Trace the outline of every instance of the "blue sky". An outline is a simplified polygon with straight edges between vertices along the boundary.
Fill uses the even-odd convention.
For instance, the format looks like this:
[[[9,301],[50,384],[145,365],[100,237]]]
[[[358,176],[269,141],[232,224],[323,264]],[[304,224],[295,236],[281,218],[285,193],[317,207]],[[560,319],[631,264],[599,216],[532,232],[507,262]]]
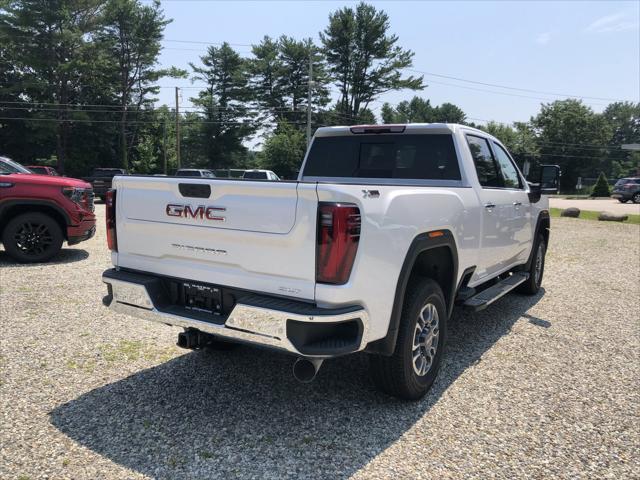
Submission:
[[[399,44],[414,51],[414,69],[436,74],[530,90],[640,102],[640,2],[591,1],[587,2],[449,1],[377,1],[371,3],[389,13],[392,31],[399,36]],[[250,56],[250,44],[257,43],[265,35],[276,37],[284,34],[298,38],[311,37],[317,40],[319,32],[327,25],[329,12],[356,2],[312,1],[241,1],[163,0],[162,5],[168,18],[174,19],[166,29],[161,65],[188,68],[188,62],[198,62],[205,49],[205,44],[184,42],[230,42],[243,55]],[[425,75],[426,89],[416,94],[430,98],[433,105],[449,101],[460,106],[471,118],[509,122],[527,120],[539,110],[540,104],[562,97],[531,92],[502,89],[433,76]],[[414,92],[402,91],[385,94],[380,100],[395,103],[413,96]],[[172,88],[161,88],[160,103],[174,104],[174,92]],[[600,112],[609,101],[588,97],[585,102]],[[162,79],[161,85],[191,87],[189,80]],[[181,106],[190,106],[188,98],[198,91],[191,88],[182,91]]]

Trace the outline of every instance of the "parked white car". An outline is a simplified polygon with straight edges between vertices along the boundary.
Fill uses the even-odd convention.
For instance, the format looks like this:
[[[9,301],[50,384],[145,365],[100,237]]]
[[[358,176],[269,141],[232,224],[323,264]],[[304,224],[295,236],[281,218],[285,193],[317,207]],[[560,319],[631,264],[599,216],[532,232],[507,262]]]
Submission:
[[[246,170],[243,175],[243,179],[252,180],[261,180],[280,181],[280,178],[273,171],[267,170],[254,169],[250,170]]]
[[[215,173],[208,169],[178,169],[175,174],[175,176],[180,177],[195,177],[212,178],[216,178]]]
[[[107,210],[108,236],[114,267],[102,275],[109,291],[104,303],[114,311],[185,328],[177,343],[189,349],[220,345],[220,341],[244,342],[276,348],[297,355],[293,373],[302,381],[311,381],[324,359],[360,351],[370,352],[371,373],[377,385],[388,393],[407,399],[418,399],[428,391],[438,372],[445,346],[448,321],[455,304],[481,310],[511,290],[534,295],[541,286],[550,225],[547,199],[538,185],[527,183],[503,144],[485,132],[458,124],[412,124],[321,128],[316,132],[296,181],[256,183],[239,180],[166,178],[128,176],[116,177]],[[558,175],[557,167],[544,165],[542,173],[547,183]]]

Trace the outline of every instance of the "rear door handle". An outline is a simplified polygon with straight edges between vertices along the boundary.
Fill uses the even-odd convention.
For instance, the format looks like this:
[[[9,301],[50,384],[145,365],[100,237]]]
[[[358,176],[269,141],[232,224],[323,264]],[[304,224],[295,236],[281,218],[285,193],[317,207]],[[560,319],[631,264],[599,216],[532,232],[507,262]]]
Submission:
[[[496,207],[496,205],[494,203],[488,202],[489,203],[485,203],[484,207],[488,209],[492,209]]]
[[[516,201],[517,202],[513,202],[513,205],[517,207],[522,205],[522,202]]]

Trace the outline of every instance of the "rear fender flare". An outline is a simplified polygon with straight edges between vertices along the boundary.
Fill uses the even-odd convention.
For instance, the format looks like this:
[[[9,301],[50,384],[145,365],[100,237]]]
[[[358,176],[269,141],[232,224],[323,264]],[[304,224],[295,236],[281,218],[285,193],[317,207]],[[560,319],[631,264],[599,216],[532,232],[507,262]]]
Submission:
[[[413,269],[420,254],[429,250],[441,247],[445,247],[450,250],[453,268],[451,285],[441,286],[447,300],[447,314],[450,318],[453,309],[457,283],[458,257],[456,244],[452,233],[448,230],[438,230],[443,235],[435,236],[429,236],[434,232],[425,232],[415,237],[408,250],[398,278],[392,311],[386,336],[368,345],[366,352],[387,355],[392,355],[395,349],[406,291]]]

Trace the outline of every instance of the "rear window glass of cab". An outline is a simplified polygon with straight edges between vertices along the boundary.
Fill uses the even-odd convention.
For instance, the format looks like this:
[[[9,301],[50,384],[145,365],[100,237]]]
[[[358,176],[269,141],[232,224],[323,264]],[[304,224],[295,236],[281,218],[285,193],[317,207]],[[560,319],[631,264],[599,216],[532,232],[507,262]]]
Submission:
[[[315,138],[307,158],[303,176],[314,177],[341,177],[442,180],[460,180],[461,176],[453,139],[450,134],[413,134],[379,135],[353,135]]]

